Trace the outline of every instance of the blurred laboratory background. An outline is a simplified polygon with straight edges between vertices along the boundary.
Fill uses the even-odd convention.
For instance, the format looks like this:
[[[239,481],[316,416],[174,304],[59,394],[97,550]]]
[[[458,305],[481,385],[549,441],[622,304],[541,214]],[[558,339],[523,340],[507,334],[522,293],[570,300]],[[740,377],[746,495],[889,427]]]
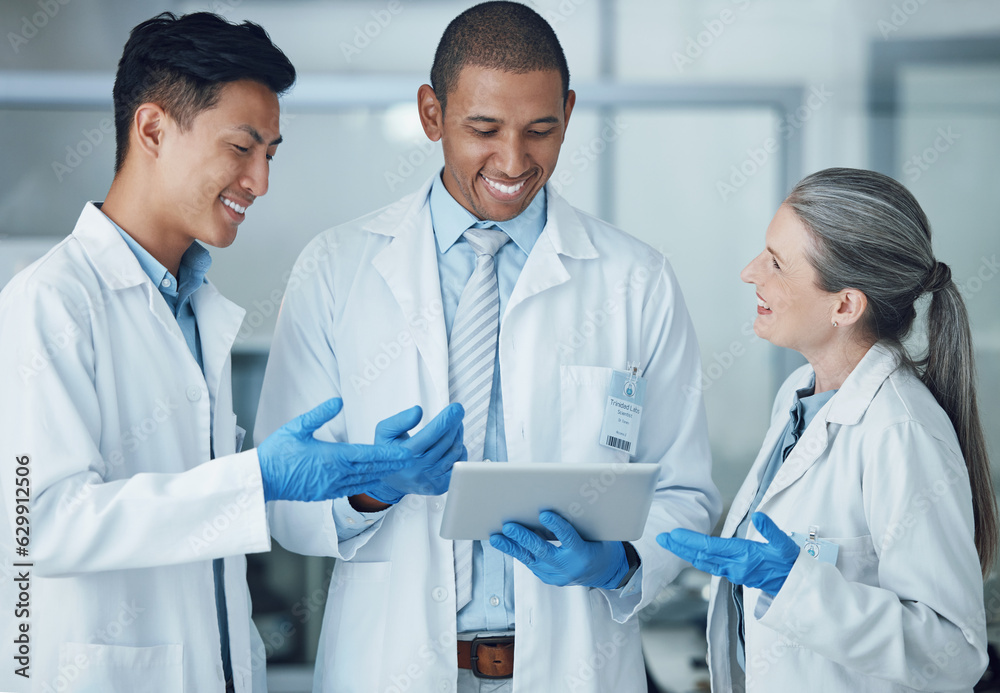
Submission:
[[[548,18],[563,43],[578,101],[552,184],[572,203],[616,224],[665,253],[676,270],[700,338],[716,483],[730,502],[761,444],[776,387],[798,362],[795,356],[754,337],[755,295],[739,278],[740,269],[762,249],[765,227],[789,188],[806,173],[832,166],[867,167],[892,175],[910,187],[931,218],[937,256],[950,265],[969,306],[978,358],[981,406],[994,461],[1000,452],[1000,195],[1000,2],[980,0],[524,0]],[[318,232],[378,208],[417,188],[443,164],[439,146],[425,140],[416,115],[415,93],[427,79],[435,45],[448,21],[474,1],[467,0],[2,0],[0,12],[0,284],[71,231],[85,201],[102,199],[112,179],[114,155],[111,91],[116,64],[130,27],[166,9],[178,13],[206,10],[262,24],[299,70],[299,82],[282,103],[284,142],[271,166],[270,193],[252,208],[233,247],[214,251],[210,279],[248,312],[233,357],[237,413],[241,426],[252,430],[260,384],[282,291],[299,250]],[[268,646],[272,692],[308,690],[332,560],[291,555],[276,545],[272,553],[249,557],[256,621]],[[703,691],[706,576],[689,569],[641,617],[652,691]],[[986,585],[990,620],[1000,622],[1000,585]],[[1000,640],[1000,626],[991,625],[993,640]]]

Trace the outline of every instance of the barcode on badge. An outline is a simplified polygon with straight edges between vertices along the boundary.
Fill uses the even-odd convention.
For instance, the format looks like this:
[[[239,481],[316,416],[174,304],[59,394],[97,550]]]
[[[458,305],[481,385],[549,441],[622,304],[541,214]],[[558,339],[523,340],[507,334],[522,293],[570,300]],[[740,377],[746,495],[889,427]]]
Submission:
[[[606,443],[609,446],[628,452],[630,451],[631,444],[629,441],[612,436],[608,436]]]

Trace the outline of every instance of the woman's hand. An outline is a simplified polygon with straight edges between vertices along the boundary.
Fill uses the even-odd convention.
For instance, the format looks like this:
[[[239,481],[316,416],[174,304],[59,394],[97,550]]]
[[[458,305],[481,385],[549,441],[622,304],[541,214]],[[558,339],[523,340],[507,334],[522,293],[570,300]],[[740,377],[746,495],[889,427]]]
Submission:
[[[677,529],[657,536],[658,543],[699,569],[712,574],[724,577],[732,583],[757,588],[774,596],[778,593],[799,554],[799,546],[788,536],[764,513],[756,512],[751,518],[755,526],[768,542],[760,542],[737,538],[722,539],[683,529]]]

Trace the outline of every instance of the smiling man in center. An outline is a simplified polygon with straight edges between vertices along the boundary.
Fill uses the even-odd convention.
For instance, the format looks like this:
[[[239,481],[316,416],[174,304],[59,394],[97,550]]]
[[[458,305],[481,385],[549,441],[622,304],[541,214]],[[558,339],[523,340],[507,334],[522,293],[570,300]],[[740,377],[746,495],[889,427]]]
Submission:
[[[345,413],[331,424],[336,440],[355,442],[388,441],[420,420],[419,408],[393,425],[376,426],[387,414],[417,404],[432,412],[458,401],[466,408],[464,438],[470,460],[650,463],[661,469],[644,535],[632,543],[581,540],[567,518],[544,512],[540,520],[562,541],[557,547],[518,525],[508,524],[488,542],[451,542],[438,536],[450,467],[376,484],[366,492],[325,505],[275,502],[271,510],[271,534],[291,551],[338,557],[325,614],[313,691],[646,691],[637,615],[685,565],[658,548],[654,536],[679,526],[709,532],[721,509],[714,485],[700,387],[700,361],[694,332],[673,272],[662,255],[627,234],[575,209],[546,185],[556,166],[575,102],[563,51],[551,27],[531,8],[512,2],[487,2],[467,10],[450,23],[438,45],[429,84],[418,89],[418,113],[428,139],[442,142],[445,165],[415,193],[378,212],[319,234],[298,259],[304,280],[286,291],[267,367],[255,431],[261,436],[332,393],[343,397]],[[613,376],[632,362],[648,387],[635,445],[607,445],[600,434]]]

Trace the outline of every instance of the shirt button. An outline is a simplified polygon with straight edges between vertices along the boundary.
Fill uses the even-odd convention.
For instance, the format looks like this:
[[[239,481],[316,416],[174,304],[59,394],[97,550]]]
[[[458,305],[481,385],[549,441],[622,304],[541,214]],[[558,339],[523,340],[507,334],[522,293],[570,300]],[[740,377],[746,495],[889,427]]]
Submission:
[[[189,401],[195,402],[201,399],[202,393],[201,389],[195,386],[190,386],[187,390],[186,394]]]
[[[351,517],[346,517],[346,522],[349,524],[353,524],[355,523],[355,519]]]
[[[496,607],[500,604],[500,599],[495,595],[494,595],[489,599],[491,606]]]
[[[433,589],[431,595],[433,599],[437,602],[442,602],[446,599],[448,594],[446,589],[440,586]]]
[[[169,288],[171,286],[171,282],[169,278],[164,278],[161,282],[161,287],[165,288]]]
[[[366,525],[371,525],[376,521],[373,519],[366,519],[365,522]]]

